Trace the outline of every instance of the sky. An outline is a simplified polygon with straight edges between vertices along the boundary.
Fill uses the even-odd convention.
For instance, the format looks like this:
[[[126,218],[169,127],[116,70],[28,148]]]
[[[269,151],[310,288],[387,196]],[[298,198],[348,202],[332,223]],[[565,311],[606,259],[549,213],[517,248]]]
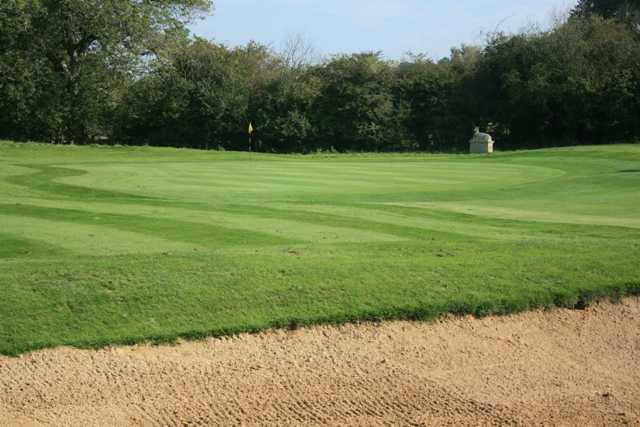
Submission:
[[[300,35],[313,45],[316,51],[323,55],[369,51],[382,51],[387,59],[401,59],[408,52],[425,54],[435,60],[448,55],[451,47],[463,44],[483,44],[487,33],[498,31],[511,32],[520,30],[535,23],[548,27],[553,16],[568,10],[578,1],[574,0],[214,0],[215,9],[213,14],[193,24],[190,28],[194,34],[230,46],[243,45],[252,40],[269,45],[275,49],[281,48],[287,39]]]

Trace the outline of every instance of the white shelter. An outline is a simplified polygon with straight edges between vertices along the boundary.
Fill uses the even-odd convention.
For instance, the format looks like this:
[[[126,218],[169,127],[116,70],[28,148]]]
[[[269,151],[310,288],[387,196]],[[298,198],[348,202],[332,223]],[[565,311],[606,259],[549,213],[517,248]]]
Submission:
[[[494,149],[494,142],[492,138],[489,134],[479,132],[479,128],[475,128],[475,133],[473,137],[469,142],[470,146],[470,153],[475,154],[486,154],[493,153]]]

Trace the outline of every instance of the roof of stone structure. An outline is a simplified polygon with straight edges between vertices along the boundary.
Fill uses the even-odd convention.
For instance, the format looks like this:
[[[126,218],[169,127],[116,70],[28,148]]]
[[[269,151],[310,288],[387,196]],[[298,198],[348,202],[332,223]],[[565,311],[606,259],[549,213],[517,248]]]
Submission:
[[[470,142],[475,143],[489,143],[494,142],[492,138],[489,134],[485,133],[476,133],[473,137]]]

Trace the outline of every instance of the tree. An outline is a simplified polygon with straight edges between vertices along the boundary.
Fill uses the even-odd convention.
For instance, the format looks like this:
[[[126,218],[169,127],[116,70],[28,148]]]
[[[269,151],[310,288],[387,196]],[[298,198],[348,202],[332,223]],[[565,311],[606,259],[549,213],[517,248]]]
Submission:
[[[46,98],[55,98],[57,87],[46,59],[42,55],[27,54],[32,48],[32,35],[35,30],[32,16],[29,12],[30,3],[26,0],[9,0],[0,4],[0,137],[20,138],[27,136],[37,139],[46,137],[48,124],[62,120],[54,114],[45,114]]]
[[[435,63],[429,59],[419,56],[412,61],[401,63],[396,71],[395,90],[395,95],[400,105],[404,105],[403,125],[411,135],[415,148],[423,151],[445,149],[450,146],[452,142],[449,131],[458,127],[448,125],[453,113],[451,101],[451,93],[453,82],[453,77],[448,67]]]
[[[496,124],[498,137],[506,147],[534,147],[582,143],[601,143],[632,138],[637,131],[638,104],[637,89],[640,78],[640,44],[626,25],[597,17],[585,19],[573,20],[553,31],[534,34],[521,34],[509,37],[498,36],[488,44],[476,76],[475,97],[484,101],[486,108],[482,113],[483,117]]]
[[[291,36],[286,39],[279,53],[280,58],[284,67],[292,71],[302,71],[306,70],[314,64],[320,62],[320,56],[317,50],[312,43],[301,35],[297,35]]]
[[[81,142],[109,139],[122,143],[248,150],[247,125],[254,123],[256,148],[272,152],[303,152],[334,148],[340,151],[443,150],[464,150],[474,126],[490,130],[502,148],[513,148],[631,140],[640,136],[640,36],[637,0],[581,0],[571,18],[546,31],[530,31],[512,35],[494,34],[485,47],[463,46],[451,49],[451,55],[436,62],[418,54],[402,64],[384,60],[379,52],[337,56],[319,64],[309,43],[300,37],[290,38],[280,53],[254,42],[236,49],[190,36],[185,26],[196,14],[209,10],[211,0],[5,0],[0,3],[0,137]]]
[[[316,142],[317,130],[313,118],[313,106],[319,94],[320,86],[320,80],[311,74],[303,72],[298,69],[285,68],[271,79],[257,89],[252,93],[250,105],[250,117],[256,125],[258,130],[256,138],[260,150],[275,152],[303,152],[311,150]]]
[[[314,115],[322,140],[320,145],[324,148],[333,147],[342,151],[350,150],[373,151],[390,149],[397,140],[398,125],[393,95],[391,89],[393,74],[391,66],[380,58],[380,53],[361,53],[348,56],[338,56],[323,66],[316,68],[313,73],[322,81],[321,91],[314,106]]]
[[[210,0],[162,0],[152,1],[118,0],[10,0],[0,8],[0,26],[15,27],[16,20],[22,20],[28,24],[18,37],[28,38],[29,43],[15,43],[11,45],[11,53],[21,61],[36,67],[45,67],[46,71],[38,73],[45,76],[46,87],[31,93],[30,105],[40,105],[46,113],[59,117],[60,121],[46,123],[49,138],[64,141],[83,142],[94,139],[104,133],[104,115],[112,105],[124,79],[137,75],[145,63],[145,57],[153,54],[159,50],[167,36],[184,28],[185,23],[192,19],[195,13],[210,10]]]
[[[265,46],[253,42],[244,47],[231,49],[200,38],[179,43],[151,64],[149,74],[135,82],[124,98],[118,116],[118,138],[155,145],[166,145],[208,149],[222,147],[226,149],[243,150],[248,149],[246,128],[250,119],[248,112],[250,95],[258,91],[277,71],[278,61]]]
[[[582,18],[589,18],[593,16],[599,16],[608,19],[617,19],[626,22],[631,22],[637,29],[640,28],[640,0],[580,0],[572,12],[572,16]]]

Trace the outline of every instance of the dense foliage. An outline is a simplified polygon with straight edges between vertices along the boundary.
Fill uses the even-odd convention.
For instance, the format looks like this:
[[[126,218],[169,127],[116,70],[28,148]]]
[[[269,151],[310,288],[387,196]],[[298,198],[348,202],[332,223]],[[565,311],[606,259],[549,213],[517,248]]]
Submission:
[[[606,18],[614,18],[632,23],[636,25],[640,24],[640,0],[579,0],[577,6],[572,10],[572,15],[576,17],[583,17],[600,16]]]
[[[141,144],[233,150],[249,150],[248,123],[256,129],[250,148],[267,152],[354,151],[462,150],[475,125],[492,132],[502,148],[509,148],[630,141],[640,137],[640,8],[637,0],[581,0],[567,21],[550,30],[509,35],[495,34],[483,48],[468,46],[452,49],[450,57],[435,61],[419,55],[403,62],[385,61],[378,52],[341,55],[314,64],[299,55],[305,49],[278,53],[256,43],[234,49],[199,38],[190,38],[184,27],[196,13],[210,9],[209,0],[169,0],[150,2],[123,0],[7,0],[0,5],[0,137],[82,143],[100,141],[136,145]]]

